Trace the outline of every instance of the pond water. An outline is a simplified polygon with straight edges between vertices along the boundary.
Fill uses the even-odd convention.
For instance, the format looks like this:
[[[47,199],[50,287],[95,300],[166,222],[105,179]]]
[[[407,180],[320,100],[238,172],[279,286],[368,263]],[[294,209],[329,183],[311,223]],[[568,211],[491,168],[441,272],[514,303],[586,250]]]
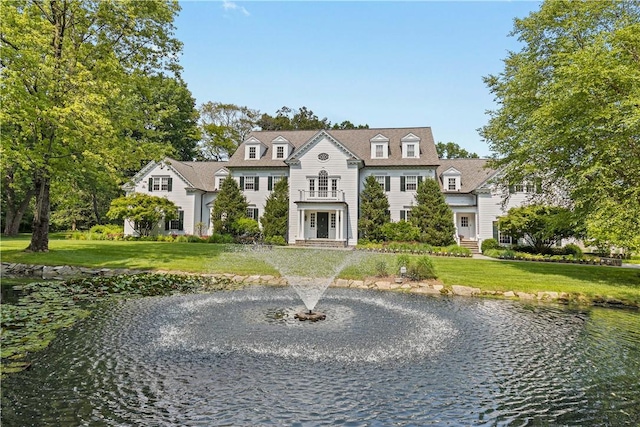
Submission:
[[[439,297],[330,288],[316,307],[328,315],[322,322],[298,322],[292,316],[304,307],[291,288],[255,287],[239,291],[143,299],[117,303],[58,336],[49,349],[36,356],[32,369],[2,380],[2,426],[289,426],[564,425],[640,425],[640,312],[597,308],[576,310],[562,307],[530,305],[507,301]]]

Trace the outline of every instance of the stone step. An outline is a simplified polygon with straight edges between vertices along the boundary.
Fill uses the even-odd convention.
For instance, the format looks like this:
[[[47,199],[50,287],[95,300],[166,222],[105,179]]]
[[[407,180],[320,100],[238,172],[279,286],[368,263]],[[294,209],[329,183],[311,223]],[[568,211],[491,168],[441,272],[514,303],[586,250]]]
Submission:
[[[347,247],[346,242],[342,241],[329,240],[319,239],[309,239],[307,240],[296,240],[295,246],[304,247],[327,248],[343,248]]]

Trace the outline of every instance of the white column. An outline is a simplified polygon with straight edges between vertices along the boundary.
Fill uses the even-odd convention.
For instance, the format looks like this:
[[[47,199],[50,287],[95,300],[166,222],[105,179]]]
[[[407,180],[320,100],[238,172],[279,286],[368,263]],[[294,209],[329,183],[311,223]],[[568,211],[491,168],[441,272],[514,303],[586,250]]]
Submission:
[[[300,209],[299,211],[298,209],[298,239],[303,240],[304,240],[304,217],[305,213],[304,210]]]

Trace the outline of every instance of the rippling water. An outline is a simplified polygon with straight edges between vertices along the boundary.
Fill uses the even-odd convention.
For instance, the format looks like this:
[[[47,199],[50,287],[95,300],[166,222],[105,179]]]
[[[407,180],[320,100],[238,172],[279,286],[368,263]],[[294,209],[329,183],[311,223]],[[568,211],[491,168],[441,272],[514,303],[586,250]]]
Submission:
[[[405,294],[329,289],[316,308],[328,314],[325,321],[315,323],[294,321],[293,314],[305,308],[290,288],[251,288],[244,291],[145,299],[119,303],[59,336],[49,349],[37,357],[31,370],[9,377],[2,382],[2,426],[297,426],[554,425],[640,425],[640,313],[632,311],[601,309],[574,310],[552,306],[525,305],[513,302],[458,298],[446,299]]]

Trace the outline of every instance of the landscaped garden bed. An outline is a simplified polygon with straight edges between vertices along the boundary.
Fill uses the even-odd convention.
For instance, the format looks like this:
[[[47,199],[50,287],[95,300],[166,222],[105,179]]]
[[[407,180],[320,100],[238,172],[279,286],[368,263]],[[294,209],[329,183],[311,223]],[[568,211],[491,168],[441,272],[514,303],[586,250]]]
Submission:
[[[377,243],[367,242],[357,244],[356,250],[384,253],[399,253],[418,254],[438,256],[461,257],[471,257],[473,253],[467,248],[461,247],[457,245],[452,245],[444,247],[435,247],[428,244],[409,242],[389,242]]]

